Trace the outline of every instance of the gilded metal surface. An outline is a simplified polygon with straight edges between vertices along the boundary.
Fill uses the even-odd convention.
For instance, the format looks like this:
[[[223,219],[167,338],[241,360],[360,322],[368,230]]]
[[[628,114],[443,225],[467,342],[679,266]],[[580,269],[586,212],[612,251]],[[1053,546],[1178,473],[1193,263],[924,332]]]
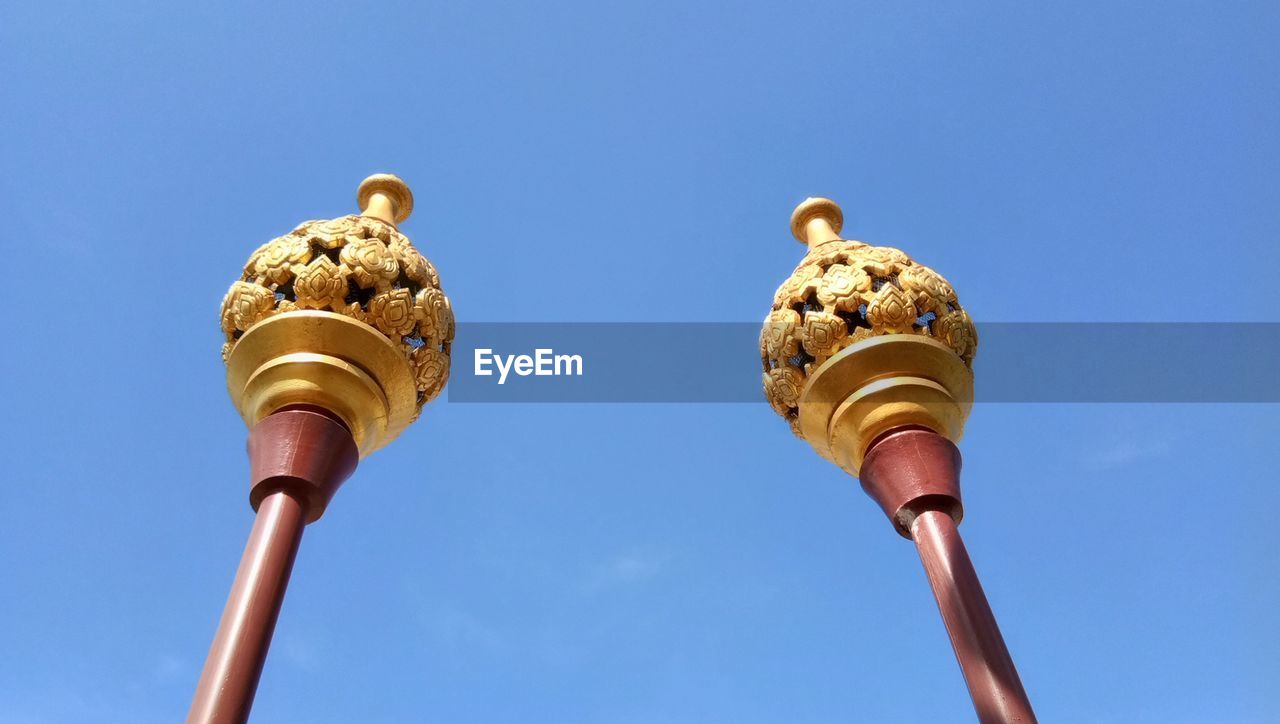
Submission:
[[[971,365],[977,348],[976,329],[946,279],[894,248],[877,246],[838,237],[843,219],[838,205],[827,199],[808,199],[792,213],[792,233],[810,248],[790,278],[780,286],[762,330],[760,344],[765,395],[774,410],[788,421],[794,433],[810,442],[820,453],[856,475],[866,448],[879,434],[901,425],[923,425],[958,441],[973,398]]]
[[[376,217],[388,223],[397,224],[403,222],[411,215],[413,208],[413,197],[410,189],[402,180],[391,174],[375,174],[366,178],[359,186],[357,192],[357,204],[363,211],[363,215]],[[385,209],[376,202],[376,195],[381,195],[388,204]]]
[[[953,350],[941,342],[924,335],[888,334],[863,340],[838,352],[811,374],[799,403],[798,427],[801,435],[822,455],[856,476],[870,443],[891,430],[906,426],[922,426],[933,430],[957,443],[963,434],[964,423],[972,407],[973,374]]]
[[[438,395],[447,381],[455,319],[435,268],[391,222],[404,220],[412,209],[412,194],[400,179],[382,173],[365,180],[357,193],[364,215],[306,222],[255,250],[223,300],[221,318],[229,388],[239,411],[250,425],[286,403],[322,404],[342,416],[352,429],[363,456],[391,440],[419,415],[423,405]]]

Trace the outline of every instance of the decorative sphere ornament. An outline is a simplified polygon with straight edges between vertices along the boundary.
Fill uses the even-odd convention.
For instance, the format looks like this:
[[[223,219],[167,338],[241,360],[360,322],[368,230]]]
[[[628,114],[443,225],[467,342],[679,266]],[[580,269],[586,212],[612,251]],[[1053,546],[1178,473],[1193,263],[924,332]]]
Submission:
[[[230,395],[249,427],[288,405],[317,405],[339,416],[351,431],[362,457],[391,441],[418,417],[424,404],[439,395],[448,378],[454,318],[436,269],[395,227],[413,211],[413,196],[407,185],[395,175],[377,174],[363,181],[356,196],[363,214],[305,223],[258,248],[250,257],[239,280],[233,283],[222,303],[221,326],[227,340],[223,347]]]
[[[791,233],[810,248],[794,272],[778,289],[760,337],[764,392],[772,408],[821,454],[856,476],[869,445],[885,433],[900,427],[926,427],[958,442],[972,403],[973,376],[971,370],[977,344],[976,329],[946,279],[899,250],[840,238],[844,215],[833,200],[810,197],[793,211]]]

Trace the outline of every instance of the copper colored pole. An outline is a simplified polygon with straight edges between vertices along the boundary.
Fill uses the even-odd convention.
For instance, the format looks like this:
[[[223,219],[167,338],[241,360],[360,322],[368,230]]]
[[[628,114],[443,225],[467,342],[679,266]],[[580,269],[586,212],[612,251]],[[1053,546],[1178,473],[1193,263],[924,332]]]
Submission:
[[[250,431],[248,443],[251,483],[249,499],[257,514],[221,620],[200,679],[188,717],[190,724],[227,724],[247,721],[305,525],[320,518],[336,490],[353,472],[358,462],[358,449],[347,426],[336,415],[315,406],[295,405],[280,409],[257,423]]]
[[[963,514],[959,478],[962,457],[953,442],[929,428],[902,427],[874,440],[867,452],[859,476],[863,489],[880,505],[899,533],[915,542],[980,721],[985,724],[1034,723],[1036,718],[957,528]]]
[[[267,495],[261,503],[192,704],[187,722],[222,724],[247,720],[306,522],[306,511],[302,501],[284,490]]]
[[[938,510],[925,510],[911,523],[911,531],[980,721],[984,723],[1032,722],[1036,720],[1027,696],[954,520],[948,513]]]

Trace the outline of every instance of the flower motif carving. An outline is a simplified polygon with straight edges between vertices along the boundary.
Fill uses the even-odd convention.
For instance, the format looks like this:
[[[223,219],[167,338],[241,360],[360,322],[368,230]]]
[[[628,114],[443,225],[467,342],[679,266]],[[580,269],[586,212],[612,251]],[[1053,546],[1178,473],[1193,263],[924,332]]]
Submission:
[[[450,359],[448,354],[427,346],[423,346],[413,351],[411,358],[415,373],[415,378],[422,404],[435,398],[443,388],[448,379],[450,364]]]
[[[844,240],[833,240],[821,244],[809,251],[803,259],[802,264],[812,264],[824,269],[832,265],[849,263],[851,259],[856,259],[859,251],[869,246],[861,242]]]
[[[805,315],[802,334],[802,345],[807,353],[816,358],[823,358],[829,356],[839,349],[841,343],[848,333],[848,328],[845,320],[829,312],[813,311]]]
[[[255,253],[253,273],[271,284],[282,284],[288,281],[294,273],[295,268],[306,264],[311,256],[311,247],[305,240],[291,236],[284,236],[277,239],[260,248],[260,253]]]
[[[886,283],[876,294],[867,307],[867,320],[874,329],[882,330],[882,333],[904,333],[910,330],[916,318],[915,306],[905,293],[892,283]]]
[[[958,356],[971,358],[976,347],[977,341],[976,330],[967,313],[961,308],[940,318],[937,322],[935,328],[937,337],[951,348]]]
[[[364,288],[384,288],[396,279],[399,273],[399,264],[387,245],[379,239],[358,239],[352,243],[342,248],[340,258],[342,263],[350,269],[357,283]]]
[[[435,340],[449,340],[453,338],[454,320],[450,302],[447,297],[437,288],[430,287],[422,290],[416,297],[414,307],[414,316],[418,323],[419,333],[424,339]]]
[[[761,333],[761,353],[765,394],[771,406],[797,430],[798,403],[810,372],[840,350],[874,336],[889,334],[914,334],[932,336],[950,347],[967,365],[971,365],[977,346],[976,330],[948,281],[932,269],[918,264],[898,249],[849,240],[826,241],[807,252],[793,275],[779,287]]]
[[[273,313],[276,300],[274,295],[269,289],[242,281],[238,281],[233,284],[223,302],[222,321],[222,328],[229,336],[237,332],[247,331],[252,325]]]
[[[407,240],[391,226],[379,219],[361,216],[356,218],[355,227],[357,233],[364,238],[376,239],[389,244],[395,239]]]
[[[774,409],[781,413],[798,405],[805,381],[805,376],[802,371],[790,365],[786,365],[766,371],[763,378],[767,396]]]
[[[266,317],[298,310],[327,310],[368,324],[397,344],[415,373],[421,405],[441,392],[447,378],[454,323],[450,302],[441,289],[438,272],[394,226],[372,217],[348,216],[335,219],[305,222],[288,234],[259,247],[248,260],[241,279],[233,284],[223,302],[220,319],[225,338],[222,352],[224,363],[241,335]]]
[[[325,309],[340,310],[348,291],[347,274],[346,268],[335,263],[323,255],[316,258],[299,273],[294,283],[294,291],[299,307],[309,309]]]
[[[438,274],[432,264],[415,249],[410,245],[405,237],[399,235],[389,243],[389,247],[396,259],[402,272],[412,281],[427,286],[438,286],[439,281]]]
[[[823,270],[819,265],[804,265],[797,269],[796,273],[781,285],[776,294],[776,300],[783,300],[785,306],[803,301],[806,296],[817,287],[818,281],[822,276]]]
[[[956,299],[954,291],[948,282],[940,275],[931,269],[922,265],[913,265],[904,269],[899,278],[902,288],[914,292],[914,300],[919,311],[933,311],[940,315],[948,311],[947,305],[955,303]]]
[[[872,279],[864,270],[840,264],[830,266],[821,278],[817,291],[818,299],[825,307],[832,307],[840,311],[851,311],[858,308],[861,303],[860,293],[871,291]]]
[[[344,217],[335,220],[309,222],[299,227],[294,233],[304,237],[314,246],[326,250],[342,248],[350,239],[364,238],[355,234],[356,227],[351,223],[351,217]]]
[[[766,354],[770,357],[781,359],[789,358],[797,353],[799,346],[799,341],[796,331],[801,323],[801,315],[791,308],[785,308],[772,311],[766,321],[762,331],[762,338]]]
[[[897,273],[899,269],[912,263],[910,259],[900,250],[890,247],[869,246],[860,250],[859,259],[863,269],[877,277],[886,277]]]
[[[369,322],[380,331],[397,341],[399,337],[411,334],[416,324],[414,310],[414,299],[406,288],[389,289],[374,296],[370,301],[368,315]]]

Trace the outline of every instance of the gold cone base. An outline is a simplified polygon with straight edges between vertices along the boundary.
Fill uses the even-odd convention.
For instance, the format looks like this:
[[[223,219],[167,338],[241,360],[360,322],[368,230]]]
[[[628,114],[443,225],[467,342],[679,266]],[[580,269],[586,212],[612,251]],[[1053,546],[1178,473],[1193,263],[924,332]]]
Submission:
[[[233,401],[249,428],[285,405],[303,404],[318,405],[341,417],[350,429],[362,458],[397,437],[415,417],[417,393],[413,372],[405,355],[382,334],[364,323],[339,314],[321,311],[293,311],[273,316],[254,325],[236,343],[227,360],[228,388]]]
[[[856,477],[870,443],[891,430],[909,425],[929,428],[955,442],[959,440],[973,400],[973,374],[948,346],[922,335],[894,334],[872,337],[840,351],[811,374],[799,405],[799,426],[802,435],[819,453]]]

